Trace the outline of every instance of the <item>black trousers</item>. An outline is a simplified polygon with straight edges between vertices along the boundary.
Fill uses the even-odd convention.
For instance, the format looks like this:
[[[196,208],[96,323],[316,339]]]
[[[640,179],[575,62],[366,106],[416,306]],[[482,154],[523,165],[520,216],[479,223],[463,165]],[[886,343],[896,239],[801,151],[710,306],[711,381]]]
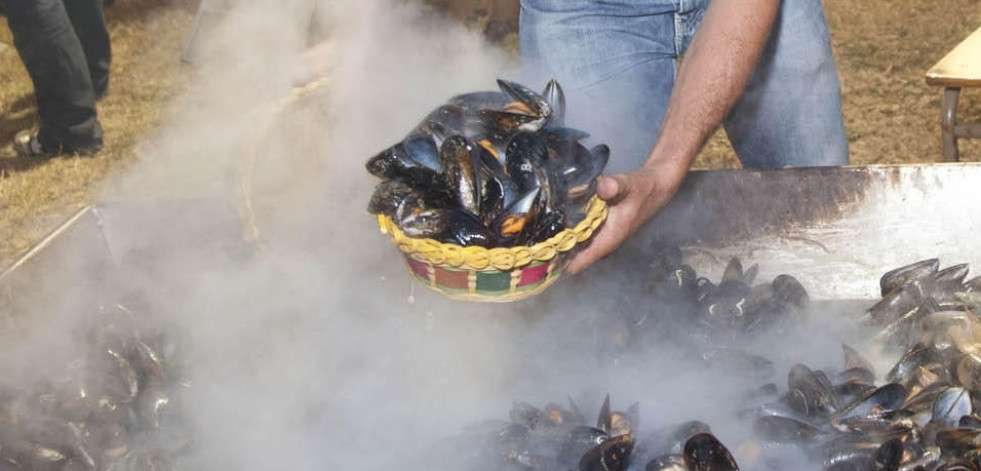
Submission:
[[[40,121],[39,140],[46,151],[68,151],[102,146],[102,129],[96,114],[95,101],[107,91],[111,50],[109,37],[102,9],[103,0],[0,0],[6,14],[15,45],[34,85]]]

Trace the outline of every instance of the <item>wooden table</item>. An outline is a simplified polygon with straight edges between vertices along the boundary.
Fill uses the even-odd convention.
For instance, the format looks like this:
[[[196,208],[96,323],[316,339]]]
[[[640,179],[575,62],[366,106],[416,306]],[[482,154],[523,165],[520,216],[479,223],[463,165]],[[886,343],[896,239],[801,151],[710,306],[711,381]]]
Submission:
[[[945,160],[951,162],[960,160],[957,143],[958,138],[981,138],[981,122],[958,122],[956,113],[960,89],[966,87],[981,87],[981,28],[979,28],[954,48],[926,73],[926,82],[931,85],[944,87],[941,120],[943,149]]]

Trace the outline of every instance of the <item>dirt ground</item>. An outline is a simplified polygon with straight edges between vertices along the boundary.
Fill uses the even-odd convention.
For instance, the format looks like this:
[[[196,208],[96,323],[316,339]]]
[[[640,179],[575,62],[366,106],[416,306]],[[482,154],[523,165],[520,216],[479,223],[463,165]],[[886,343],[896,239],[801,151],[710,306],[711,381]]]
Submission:
[[[105,150],[92,158],[64,158],[35,162],[18,159],[8,144],[17,131],[32,126],[36,120],[31,84],[12,45],[6,22],[0,20],[0,268],[9,264],[73,211],[98,199],[99,182],[116,172],[122,172],[139,158],[139,142],[155,130],[171,104],[193,77],[193,69],[180,61],[181,48],[193,25],[198,0],[118,0],[106,10],[114,52],[109,95],[98,106],[106,137]],[[924,73],[951,48],[981,25],[981,0],[946,0],[939,2],[916,0],[825,0],[825,5],[843,88],[844,115],[853,165],[942,162],[939,119],[941,91],[924,83]],[[721,131],[712,138],[696,162],[696,168],[738,168],[738,164]],[[965,90],[961,98],[960,118],[981,119],[981,92]],[[514,25],[497,23],[487,29],[489,36],[506,48],[514,50]],[[981,140],[961,141],[962,161],[981,161]]]

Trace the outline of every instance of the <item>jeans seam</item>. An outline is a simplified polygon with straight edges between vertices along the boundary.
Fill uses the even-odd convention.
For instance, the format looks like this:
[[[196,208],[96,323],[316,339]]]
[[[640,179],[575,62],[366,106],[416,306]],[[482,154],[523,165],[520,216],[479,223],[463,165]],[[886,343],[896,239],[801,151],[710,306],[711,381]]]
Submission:
[[[680,56],[684,41],[685,30],[684,26],[685,26],[683,18],[681,13],[675,11],[674,16],[674,49],[675,57]],[[682,0],[682,6],[684,1]]]

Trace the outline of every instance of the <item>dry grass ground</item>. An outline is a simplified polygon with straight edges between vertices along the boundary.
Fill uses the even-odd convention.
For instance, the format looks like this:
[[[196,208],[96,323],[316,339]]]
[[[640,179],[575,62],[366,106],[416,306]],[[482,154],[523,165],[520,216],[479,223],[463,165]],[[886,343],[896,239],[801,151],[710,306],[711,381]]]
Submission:
[[[136,157],[135,146],[143,137],[152,132],[167,109],[167,103],[180,92],[190,73],[179,61],[184,39],[192,23],[197,2],[193,0],[123,0],[106,9],[113,49],[109,94],[97,106],[105,133],[105,149],[93,158],[62,158],[40,161],[18,158],[9,144],[16,133],[35,124],[36,114],[31,83],[11,42],[5,19],[0,20],[0,42],[9,46],[0,53],[0,267],[7,265],[16,255],[26,250],[68,214],[98,198],[98,182],[110,173],[123,171]]]
[[[981,0],[947,0],[936,2],[917,0],[873,1],[851,0],[825,0],[825,8],[832,36],[833,47],[842,82],[843,110],[853,165],[937,162],[943,161],[940,137],[940,89],[925,84],[924,73],[952,47],[981,25]],[[719,133],[710,141],[695,164],[704,168],[736,168],[738,164],[723,134]],[[981,94],[976,90],[965,90],[960,97],[960,116],[981,119]],[[961,159],[965,161],[981,161],[981,140],[961,140]]]
[[[114,172],[122,172],[139,157],[136,144],[156,129],[173,98],[182,91],[193,71],[179,61],[180,51],[192,25],[198,0],[118,0],[107,12],[114,52],[109,95],[98,106],[106,137],[106,149],[92,159],[65,158],[29,163],[15,157],[8,143],[16,132],[35,123],[32,88],[13,47],[0,50],[0,267],[5,266],[73,210],[98,199],[98,183]],[[946,0],[939,2],[916,0],[825,0],[843,90],[845,121],[854,165],[942,161],[939,124],[940,90],[925,85],[923,73],[952,47],[981,24],[981,0]],[[710,141],[696,163],[698,168],[730,168],[739,166],[721,131]],[[981,119],[981,93],[975,91],[962,93],[961,116]],[[981,161],[981,141],[963,142],[962,160]],[[0,43],[10,45],[10,33],[0,21]],[[513,46],[513,36],[503,42]]]

